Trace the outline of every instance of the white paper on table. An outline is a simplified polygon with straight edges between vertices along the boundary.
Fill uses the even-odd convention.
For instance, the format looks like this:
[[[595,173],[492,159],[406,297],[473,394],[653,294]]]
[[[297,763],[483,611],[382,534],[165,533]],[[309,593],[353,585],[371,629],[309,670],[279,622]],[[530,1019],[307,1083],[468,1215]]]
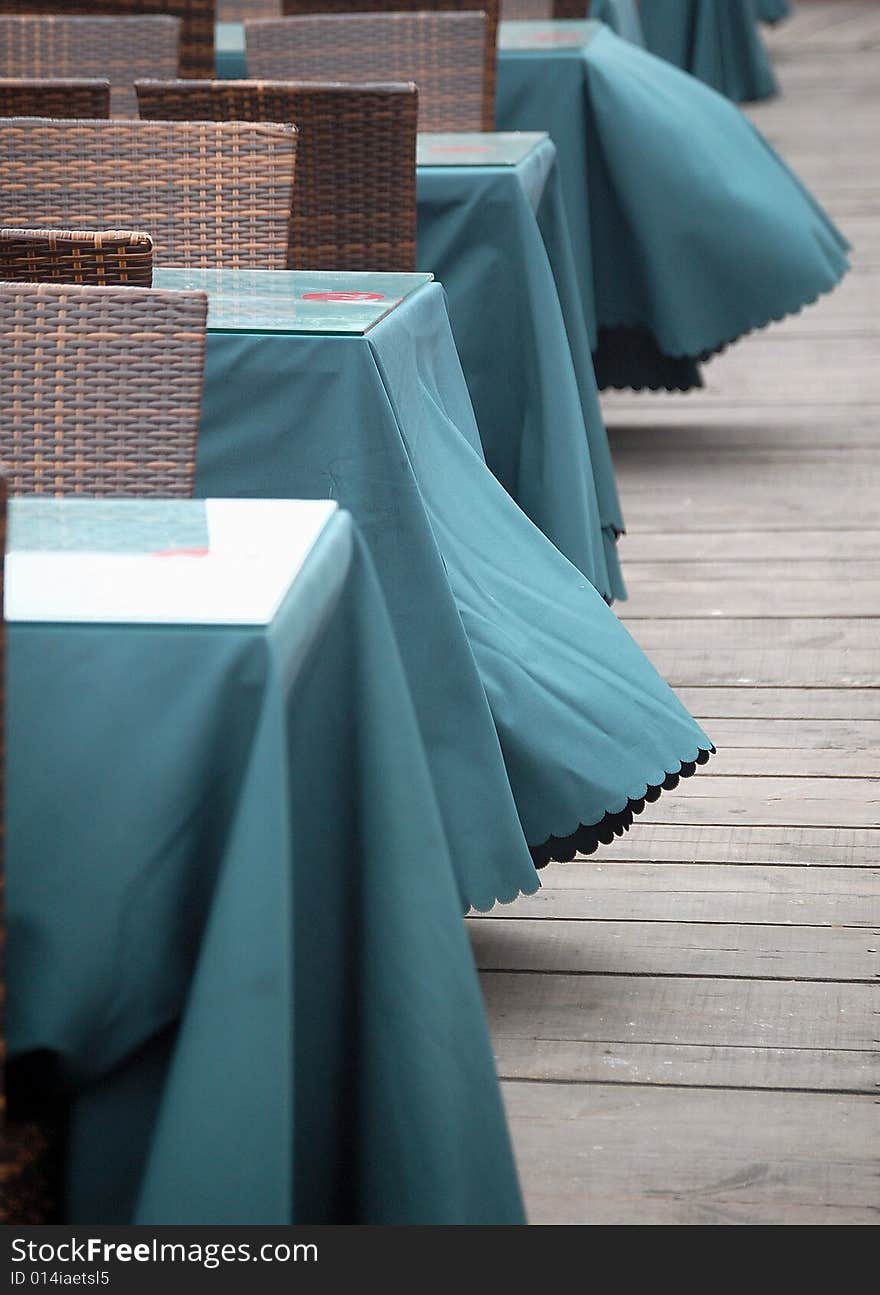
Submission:
[[[318,538],[338,506],[332,501],[244,500],[181,501],[175,507],[204,511],[208,546],[178,549],[165,547],[137,552],[110,552],[91,549],[57,551],[27,548],[26,540],[5,554],[5,614],[7,621],[186,624],[267,624],[271,621]],[[52,500],[63,512],[66,534],[76,536],[79,508],[85,544],[91,542],[103,503],[113,508],[116,520],[125,501],[77,500]],[[27,532],[27,499],[11,501],[15,531]],[[149,528],[150,501],[130,501],[137,510],[139,543]],[[157,517],[167,515],[168,501],[156,501]],[[166,545],[167,528],[157,528],[158,545]]]

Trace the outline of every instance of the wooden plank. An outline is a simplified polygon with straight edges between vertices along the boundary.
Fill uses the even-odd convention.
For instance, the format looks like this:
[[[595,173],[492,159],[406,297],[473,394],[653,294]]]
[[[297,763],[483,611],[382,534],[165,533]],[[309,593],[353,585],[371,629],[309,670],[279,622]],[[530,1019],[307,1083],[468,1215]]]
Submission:
[[[840,572],[837,579],[796,579],[781,571],[777,575],[758,573],[752,568],[735,578],[712,578],[701,572],[682,578],[632,571],[627,567],[627,616],[672,619],[683,617],[755,617],[767,613],[771,616],[827,619],[838,616],[880,615],[880,579],[860,580]]]
[[[607,920],[585,923],[575,920],[519,917],[488,920],[470,919],[468,928],[479,971],[533,972],[548,974],[730,977],[779,980],[872,981],[880,974],[880,933],[863,928],[706,922]]]
[[[796,749],[803,755],[814,753],[831,753],[835,761],[848,752],[858,757],[864,752],[872,753],[880,747],[880,720],[835,720],[747,718],[743,719],[718,719],[713,724],[713,735],[720,747],[713,769],[717,772],[721,771],[724,758],[739,750],[751,752],[762,747],[767,751]]]
[[[521,1170],[527,1210],[532,1223],[600,1224],[868,1224],[877,1222],[876,1109],[873,1098],[856,1096],[531,1083],[505,1083],[504,1094]]]
[[[722,1045],[691,1045],[506,1038],[499,1039],[494,1050],[500,1078],[565,1083],[602,1083],[668,1086],[741,1088],[876,1093],[880,1075],[880,1053],[873,1051],[726,1047]]]
[[[743,866],[724,863],[698,864],[616,862],[609,854],[597,860],[550,865],[541,872],[542,887],[536,894],[521,898],[513,905],[497,905],[490,913],[472,918],[474,922],[521,919],[565,919],[576,924],[600,921],[697,922],[847,926],[871,929],[880,927],[880,870],[792,866]],[[583,940],[590,940],[589,929],[584,927]]]
[[[844,563],[847,572],[856,561],[866,567],[880,561],[880,530],[833,530],[701,532],[699,538],[676,530],[656,531],[629,529],[619,542],[619,550],[629,584],[642,571],[647,577],[656,566],[670,564],[696,575],[723,560],[732,573],[740,562],[758,578],[763,575],[768,566],[786,563],[793,579],[800,579],[802,572],[820,568],[818,564]]]
[[[643,818],[650,822],[702,823],[713,824],[748,822],[756,826],[777,826],[800,825],[880,828],[880,782],[869,779],[829,778],[743,777],[718,777],[702,770],[696,778],[685,780],[670,794],[661,795],[659,800],[645,807]]]
[[[848,452],[851,446],[875,447],[880,441],[880,433],[872,405],[834,407],[793,402],[788,407],[738,403],[732,393],[726,405],[719,399],[710,411],[702,406],[698,397],[671,397],[659,404],[649,396],[618,392],[612,401],[606,392],[602,403],[614,457],[622,462],[624,454],[664,447],[671,441],[683,459],[693,451],[729,452],[779,446],[791,455],[799,452],[801,446]],[[836,518],[834,528],[852,528],[849,519]]]
[[[877,649],[877,625],[871,620],[841,617],[827,621],[803,619],[718,618],[671,621],[623,617],[626,626],[659,671],[674,687],[701,685],[728,686],[777,686],[866,688],[880,687],[880,653]]]
[[[677,695],[696,718],[741,718],[825,720],[880,720],[880,689],[867,689],[775,687],[750,688],[742,686],[680,686]]]
[[[726,747],[716,725],[712,724],[712,737],[718,749],[712,763],[713,776],[759,777],[776,776],[837,779],[842,778],[880,779],[880,746],[847,750],[816,749],[808,751],[797,745],[788,748],[776,746],[766,747]]]
[[[877,609],[880,610],[880,558],[865,559],[861,556],[859,546],[836,558],[804,558],[802,554],[781,560],[774,552],[764,536],[764,552],[760,557],[755,553],[749,558],[713,560],[706,557],[701,543],[699,553],[678,558],[652,556],[645,560],[634,560],[625,541],[623,555],[626,559],[627,584],[630,590],[665,589],[667,585],[690,584],[732,584],[749,582],[759,589],[770,588],[778,589],[787,584],[841,587],[853,582],[864,595],[866,585],[877,585]],[[861,603],[864,615],[873,615],[874,611],[869,603]]]
[[[865,828],[756,827],[745,821],[730,825],[688,825],[646,822],[639,817],[627,835],[601,850],[595,857],[610,865],[638,862],[697,864],[721,862],[747,866],[772,864],[778,866],[821,865],[851,869],[880,867],[880,831]]]
[[[871,1051],[875,1048],[877,989],[875,984],[735,979],[638,975],[552,975],[487,971],[480,975],[494,1038],[639,1042],[681,1045],[794,1048]]]
[[[653,488],[644,481],[635,481],[622,469],[619,477],[625,517],[640,529],[676,528],[683,532],[755,530],[764,521],[768,531],[832,525],[845,513],[849,527],[874,529],[876,524],[878,488],[867,481],[865,473],[846,472],[847,479],[824,492],[817,490],[816,481],[805,482],[795,471],[784,492],[780,491],[779,480],[785,473],[784,462],[761,471],[740,469],[718,461],[710,472],[696,466],[686,493],[676,493],[677,512],[664,497],[666,480],[675,480],[673,474],[655,464]],[[719,480],[728,477],[731,495],[726,498]],[[735,509],[729,507],[730,496],[741,501]],[[834,477],[829,464],[827,476]]]

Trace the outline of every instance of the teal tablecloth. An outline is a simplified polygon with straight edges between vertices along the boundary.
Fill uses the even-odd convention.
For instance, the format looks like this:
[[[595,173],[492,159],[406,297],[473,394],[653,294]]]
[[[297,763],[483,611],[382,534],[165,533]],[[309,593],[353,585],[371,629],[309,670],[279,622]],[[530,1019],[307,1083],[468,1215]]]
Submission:
[[[606,23],[617,35],[640,46],[644,46],[644,36],[641,21],[639,0],[591,0],[588,13],[590,18]]]
[[[686,388],[700,383],[697,362],[749,331],[796,311],[836,285],[847,268],[846,243],[803,186],[733,104],[692,77],[617,36],[602,24],[575,24],[585,40],[569,48],[500,50],[497,117],[499,130],[548,130],[557,148],[565,203],[588,326],[594,339],[596,377],[600,386]],[[519,24],[502,24],[502,41],[509,40]]]
[[[597,592],[524,515],[487,469],[439,284],[421,288],[363,337],[305,337],[293,334],[224,331],[211,309],[220,272],[159,272],[157,286],[199,284],[210,295],[207,370],[196,488],[201,495],[332,497],[353,513],[371,549],[398,639],[464,903],[483,907],[537,886],[522,835],[539,863],[595,846],[626,826],[653,790],[704,759],[711,744],[659,677]]]
[[[792,11],[792,7],[787,0],[755,0],[757,13],[759,20],[771,24],[775,24],[790,16]]]
[[[323,533],[269,627],[13,624],[8,647],[8,809],[9,1027],[11,1052],[55,1059],[55,1083],[73,1093],[67,1221],[152,1224],[415,1223],[518,1223],[523,1216],[473,962],[461,919],[460,898],[422,741],[372,563],[347,515],[339,513]],[[251,445],[265,452],[274,430],[254,421]]]
[[[640,12],[645,46],[648,50],[694,76],[735,102],[766,99],[779,92],[758,28],[755,0],[644,0]]]
[[[446,289],[453,332],[475,412],[487,464],[524,511],[607,599],[626,597],[615,542],[624,528],[606,430],[600,409],[582,300],[580,296],[553,145],[545,139],[516,166],[423,166],[418,169],[418,264],[434,273]]]

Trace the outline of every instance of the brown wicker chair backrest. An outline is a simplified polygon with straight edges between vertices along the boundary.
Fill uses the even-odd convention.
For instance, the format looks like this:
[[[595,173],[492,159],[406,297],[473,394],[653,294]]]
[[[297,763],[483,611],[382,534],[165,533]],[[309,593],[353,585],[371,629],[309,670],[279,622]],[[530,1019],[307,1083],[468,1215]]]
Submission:
[[[133,84],[140,76],[176,77],[179,63],[180,19],[165,14],[125,18],[102,17],[16,16],[0,15],[0,75],[7,77],[101,77],[111,81],[111,112],[114,117],[137,117],[137,107]]]
[[[516,20],[549,19],[558,20],[575,19],[582,20],[586,18],[589,0],[501,0],[501,16],[503,20]]]
[[[202,267],[282,268],[286,266],[296,145],[296,129],[283,124],[146,122],[142,121],[59,121],[33,118],[0,120],[0,188],[3,192],[3,214],[9,225],[43,228],[124,228],[147,231],[153,239],[156,264]]]
[[[86,283],[106,286],[119,285],[150,287],[152,282],[152,239],[145,233],[120,230],[82,231],[0,228],[0,280],[8,281]]]
[[[101,79],[56,79],[0,78],[0,117],[12,117],[107,118],[110,114],[111,87],[109,81]]]
[[[420,129],[427,131],[492,130],[494,121],[495,33],[485,12],[484,0],[471,0],[470,8],[458,4],[453,12],[370,12],[314,14],[275,20],[254,20],[245,23],[247,68],[251,76],[266,80],[329,81],[415,81],[419,88]],[[392,9],[391,4],[355,5],[357,9]],[[413,9],[413,5],[398,5],[398,9]]]
[[[0,0],[0,13],[13,14],[39,14],[135,16],[140,15],[169,14],[181,18],[180,59],[178,73],[183,76],[208,77],[214,75],[214,33],[216,0]]]
[[[190,497],[193,491],[196,446],[201,404],[206,334],[207,296],[200,292],[172,292],[138,288],[45,284],[0,283],[0,385],[7,396],[0,404],[0,470],[6,474],[12,493]]]
[[[389,271],[412,271],[416,264],[416,144],[418,97],[415,85],[321,85],[244,81],[177,81],[171,82],[148,81],[136,83],[142,117],[155,119],[274,121],[297,123],[298,133],[296,173],[288,259],[288,268]]]

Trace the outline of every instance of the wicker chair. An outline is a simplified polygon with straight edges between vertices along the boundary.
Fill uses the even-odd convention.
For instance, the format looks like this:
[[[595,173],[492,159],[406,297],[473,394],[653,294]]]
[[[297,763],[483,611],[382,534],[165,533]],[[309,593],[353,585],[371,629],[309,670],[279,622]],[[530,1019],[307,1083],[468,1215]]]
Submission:
[[[13,493],[181,497],[192,496],[205,355],[207,302],[205,293],[159,291],[150,289],[47,284],[1,283],[0,288],[0,333],[8,340],[0,350],[0,386],[9,395],[0,405],[0,466]]]
[[[282,268],[286,267],[297,134],[292,126],[279,124],[98,121],[56,121],[45,119],[9,119],[0,121],[0,189],[4,191],[3,210],[8,225],[39,228],[123,228],[147,231],[154,241],[156,264],[240,268]]]
[[[299,133],[288,262],[289,268],[409,271],[416,267],[416,140],[418,95],[414,85],[319,85],[243,81],[147,81],[136,83],[142,117],[169,120],[227,120],[296,122]]]
[[[125,18],[102,17],[0,16],[0,75],[7,77],[102,77],[111,81],[111,112],[114,117],[137,117],[137,107],[132,83],[139,77],[152,75],[177,76],[181,20],[164,14]]]
[[[216,0],[0,0],[0,14],[40,14],[132,16],[166,14],[179,17],[182,22],[178,74],[188,77],[211,77],[214,73],[214,35]]]
[[[589,0],[501,0],[501,16],[503,20],[541,20],[545,19],[560,20],[572,19],[583,20],[587,17]]]
[[[483,113],[478,123],[474,124],[474,114],[468,113],[468,124],[464,124],[452,105],[447,124],[436,126],[433,113],[426,113],[426,105],[435,97],[428,94],[421,58],[410,67],[403,61],[384,61],[374,66],[365,61],[366,49],[351,48],[353,38],[333,50],[334,57],[351,57],[354,63],[351,78],[338,71],[316,73],[253,61],[251,57],[251,39],[248,35],[247,61],[248,73],[268,80],[295,78],[299,80],[413,80],[420,85],[422,112],[422,131],[465,131],[469,129],[494,130],[494,93],[496,89],[496,52],[500,0],[282,0],[282,8],[287,17],[301,17],[305,14],[410,13],[423,11],[460,13],[481,10],[485,15]],[[445,70],[450,85],[449,98],[454,101],[458,93],[458,63],[471,55],[462,43],[456,50],[456,61]],[[345,40],[339,27],[338,40]]]
[[[0,117],[12,117],[109,118],[111,88],[109,81],[101,79],[48,79],[2,78],[0,82]]]
[[[15,281],[93,284],[103,286],[121,285],[151,287],[153,240],[145,233],[116,230],[91,232],[80,231],[0,228],[0,280]]]
[[[484,66],[486,15],[476,12],[448,13],[421,12],[417,13],[359,13],[346,16],[320,15],[245,22],[247,67],[258,78],[312,82],[416,81],[419,88],[419,128],[433,131],[488,129]]]

